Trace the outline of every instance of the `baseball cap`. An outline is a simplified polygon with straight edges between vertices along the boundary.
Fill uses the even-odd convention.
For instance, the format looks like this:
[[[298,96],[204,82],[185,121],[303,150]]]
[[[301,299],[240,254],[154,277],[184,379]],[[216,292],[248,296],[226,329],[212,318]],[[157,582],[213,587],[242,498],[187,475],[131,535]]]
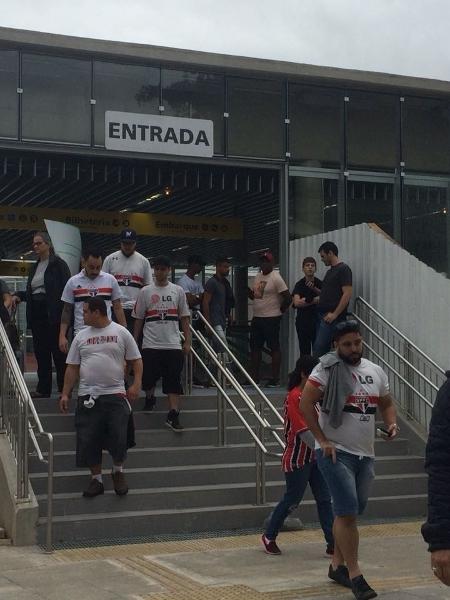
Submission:
[[[273,254],[269,251],[266,251],[259,255],[259,259],[262,261],[266,261],[271,262],[274,260]]]
[[[135,242],[137,238],[137,235],[135,230],[131,229],[123,229],[120,235],[120,240],[126,242]]]
[[[156,266],[171,267],[171,262],[169,257],[163,255],[159,255],[154,258],[151,262],[151,266],[154,267]]]

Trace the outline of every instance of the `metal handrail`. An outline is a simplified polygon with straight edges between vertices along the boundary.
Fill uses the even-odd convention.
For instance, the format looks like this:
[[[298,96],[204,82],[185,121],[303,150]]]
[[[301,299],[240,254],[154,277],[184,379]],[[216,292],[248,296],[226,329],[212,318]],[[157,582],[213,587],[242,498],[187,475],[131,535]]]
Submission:
[[[356,305],[359,303],[363,304],[366,307],[379,319],[383,322],[393,331],[397,334],[407,343],[419,354],[424,358],[434,367],[445,376],[445,370],[434,361],[422,350],[403,333],[397,328],[363,298],[359,296],[356,300]]]
[[[52,434],[44,430],[32,400],[3,324],[0,321],[0,418],[1,430],[6,433],[16,460],[17,468],[17,484],[16,501],[20,503],[29,501],[29,468],[28,461],[30,440],[39,461],[48,464],[47,503],[47,518],[46,541],[45,547],[47,552],[52,552],[53,488],[54,455]],[[38,441],[37,437],[46,437],[48,444],[48,460],[45,459]]]
[[[200,319],[223,349],[223,352],[227,354],[252,386],[265,404],[282,424],[284,422],[283,418],[275,407],[239,361],[233,353],[202,314],[198,310],[196,313],[196,317]]]
[[[364,344],[368,352],[393,375],[393,380],[398,403],[403,408],[408,419],[413,420],[426,431],[431,417],[434,397],[445,377],[445,371],[422,350],[367,302],[364,298],[358,297],[355,304],[355,311],[353,316],[363,327]]]

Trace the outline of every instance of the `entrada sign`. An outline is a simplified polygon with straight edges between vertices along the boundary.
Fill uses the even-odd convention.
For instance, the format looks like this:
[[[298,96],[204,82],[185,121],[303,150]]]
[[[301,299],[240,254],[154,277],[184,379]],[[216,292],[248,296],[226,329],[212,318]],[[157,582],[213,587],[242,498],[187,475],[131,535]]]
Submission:
[[[213,157],[213,122],[209,120],[194,119],[113,111],[105,111],[105,148],[112,150],[203,157]]]

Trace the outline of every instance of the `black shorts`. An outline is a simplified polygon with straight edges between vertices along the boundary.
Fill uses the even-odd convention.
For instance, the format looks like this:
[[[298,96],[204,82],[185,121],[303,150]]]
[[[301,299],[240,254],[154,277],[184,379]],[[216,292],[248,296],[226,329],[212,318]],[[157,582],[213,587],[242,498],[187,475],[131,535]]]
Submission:
[[[76,467],[91,467],[102,463],[102,449],[108,450],[112,457],[115,464],[123,462],[127,455],[127,449],[135,444],[129,444],[130,430],[131,408],[126,398],[121,394],[100,395],[95,401],[95,405],[91,408],[84,407],[84,401],[89,399],[89,396],[80,396],[77,401],[77,405],[75,413],[76,443]]]
[[[182,350],[174,349],[142,349],[143,369],[143,375],[142,388],[146,391],[152,389],[161,377],[162,379],[162,390],[164,394],[183,394],[183,389],[181,379],[181,375],[184,364],[184,356]]]
[[[280,331],[281,316],[275,317],[253,317],[250,329],[250,350],[261,350],[264,346],[265,342],[270,351],[276,351],[280,349],[279,333]]]

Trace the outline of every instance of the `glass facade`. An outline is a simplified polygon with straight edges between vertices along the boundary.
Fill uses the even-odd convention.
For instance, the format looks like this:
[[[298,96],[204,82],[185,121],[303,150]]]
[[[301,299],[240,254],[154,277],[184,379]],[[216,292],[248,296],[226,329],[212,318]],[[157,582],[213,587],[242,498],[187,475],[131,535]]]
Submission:
[[[91,61],[59,57],[30,54],[22,54],[22,86],[23,90],[22,107],[22,135],[24,140],[36,140],[80,144],[91,144]]]
[[[338,181],[334,179],[326,179],[304,176],[306,177],[291,177],[289,184],[289,238],[294,239],[334,230],[338,227],[337,215],[338,195]]]
[[[239,78],[229,78],[228,83],[228,102],[229,122],[228,153],[233,156],[242,156],[281,159],[285,157],[284,146],[284,115],[283,86],[281,82]]]
[[[315,88],[290,84],[289,91],[288,113],[290,122],[289,127],[289,151],[292,159],[297,164],[312,167],[339,167],[341,160],[342,136],[342,116],[343,94],[326,88]]]
[[[0,50],[0,137],[17,139],[18,135],[18,95],[17,91],[18,85],[18,51]]]
[[[419,258],[440,271],[448,273],[450,268],[448,186],[450,182],[450,93],[428,98],[380,86],[369,91],[368,86],[340,81],[327,87],[279,74],[249,77],[223,72],[171,69],[154,61],[136,63],[100,59],[96,56],[74,56],[36,53],[11,47],[0,50],[0,137],[5,148],[14,140],[87,146],[86,158],[93,147],[104,148],[104,114],[108,110],[213,120],[214,124],[214,153],[227,159],[242,158],[261,162],[270,158],[278,166],[288,162],[293,172],[289,185],[289,227],[291,239],[366,221],[375,222]],[[423,179],[422,183],[413,182],[410,178]]]
[[[407,171],[415,171],[437,173],[450,173],[450,109],[449,102],[436,99],[430,99],[406,97],[403,102],[404,108],[403,141],[403,159]]]
[[[224,77],[212,74],[162,69],[162,101],[164,108],[164,115],[200,119],[212,120],[214,124],[214,154],[224,154]]]
[[[144,66],[94,61],[94,86],[93,95],[95,99],[94,144],[103,146],[105,137],[105,111],[110,110],[146,114],[158,114],[160,102],[160,69]]]
[[[399,139],[398,135],[399,111],[399,99],[388,95],[351,92],[346,102],[347,112],[347,165],[351,168],[368,168],[376,170],[386,170],[393,171],[398,164]]]

